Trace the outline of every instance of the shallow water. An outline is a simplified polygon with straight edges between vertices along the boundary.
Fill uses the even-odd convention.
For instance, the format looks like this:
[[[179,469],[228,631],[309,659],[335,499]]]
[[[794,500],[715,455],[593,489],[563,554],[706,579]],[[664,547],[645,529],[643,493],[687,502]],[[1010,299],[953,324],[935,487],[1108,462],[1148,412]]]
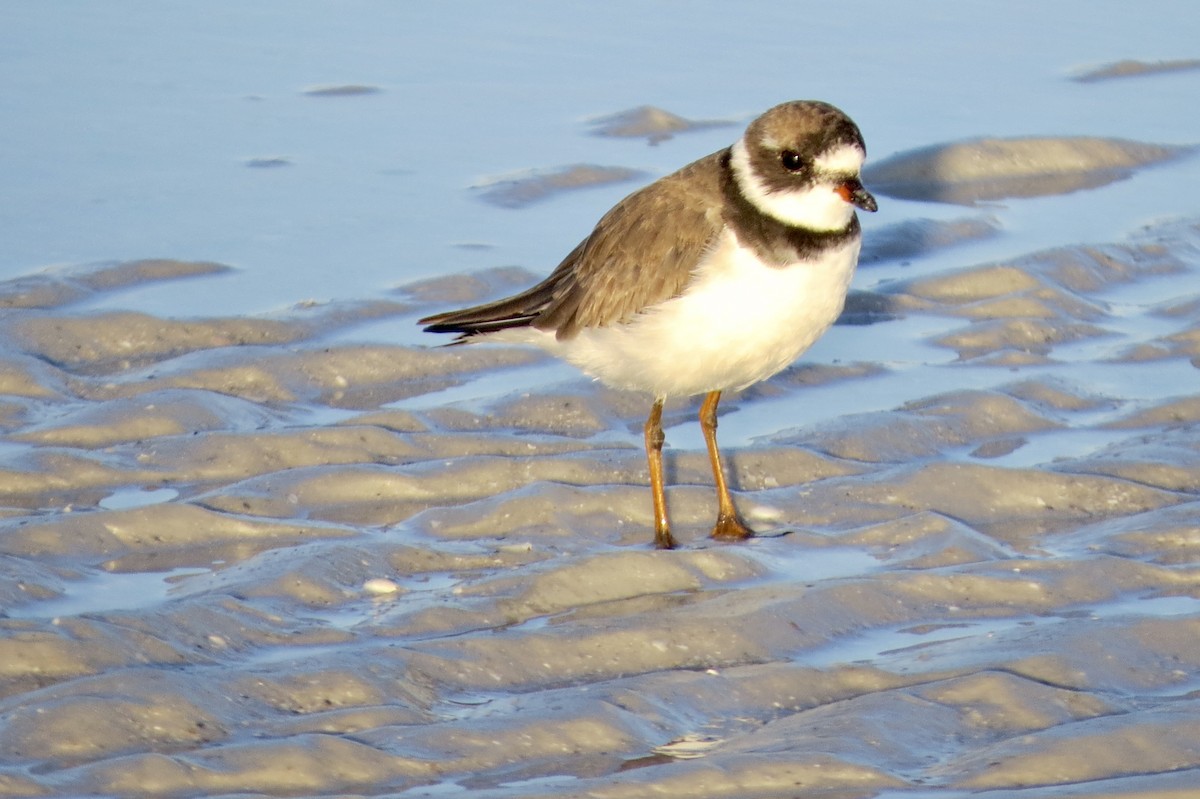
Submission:
[[[904,797],[913,799],[1191,796],[1200,780],[1200,397],[1200,204],[1185,188],[1200,181],[1200,157],[1137,168],[1120,182],[966,207],[884,197],[866,226],[866,250],[848,315],[793,368],[722,403],[721,432],[740,509],[762,537],[736,546],[708,540],[714,499],[693,400],[667,406],[669,503],[681,550],[653,552],[641,434],[648,398],[606,389],[538,353],[500,347],[434,348],[413,322],[424,313],[510,291],[546,272],[633,182],[587,188],[537,187],[538,200],[512,208],[487,201],[486,187],[590,163],[658,175],[728,143],[748,117],[785,98],[816,95],[844,106],[864,128],[873,158],[984,137],[1096,136],[1178,146],[1200,143],[1194,68],[1080,83],[1074,76],[1136,55],[1150,61],[1192,58],[1191,5],[982,3],[921,13],[869,1],[853,14],[757,4],[648,11],[642,5],[416,6],[364,3],[208,4],[204,10],[131,2],[72,9],[35,3],[9,9],[2,126],[5,236],[0,278],[0,796]],[[592,119],[650,104],[704,125],[638,139],[595,135]],[[713,63],[712,49],[746,55]]]
[[[52,599],[26,605],[20,605],[6,609],[6,615],[16,618],[32,618],[51,619],[88,614],[100,614],[116,611],[134,611],[154,607],[172,598],[172,589],[182,577],[196,574],[207,573],[208,569],[180,568],[165,572],[117,572],[91,571],[63,582],[61,595]]]

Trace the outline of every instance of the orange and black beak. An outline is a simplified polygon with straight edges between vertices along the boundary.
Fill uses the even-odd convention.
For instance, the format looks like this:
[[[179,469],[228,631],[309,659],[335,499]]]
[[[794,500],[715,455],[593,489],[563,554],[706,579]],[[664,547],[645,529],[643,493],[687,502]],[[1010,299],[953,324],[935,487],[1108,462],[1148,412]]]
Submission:
[[[836,191],[845,201],[865,211],[872,212],[877,211],[877,202],[873,196],[862,184],[859,179],[855,178],[846,181],[837,186]]]

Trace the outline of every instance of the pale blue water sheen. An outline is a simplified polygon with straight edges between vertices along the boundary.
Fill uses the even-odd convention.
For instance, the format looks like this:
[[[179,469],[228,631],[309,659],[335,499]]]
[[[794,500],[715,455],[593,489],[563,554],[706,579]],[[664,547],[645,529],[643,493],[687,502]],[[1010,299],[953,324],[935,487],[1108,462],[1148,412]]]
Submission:
[[[837,102],[861,123],[873,157],[978,135],[1098,135],[1174,144],[1200,143],[1200,71],[1082,84],[1068,78],[1082,69],[1128,58],[1151,60],[1196,57],[1192,0],[1039,3],[1032,0],[910,5],[864,0],[851,8],[827,3],[532,3],[240,2],[115,2],[5,3],[0,36],[0,226],[0,279],[46,268],[155,256],[221,261],[238,269],[227,275],[147,286],[95,298],[84,308],[130,308],[172,316],[260,313],[307,300],[380,298],[409,281],[514,263],[545,274],[634,183],[577,191],[517,211],[488,205],[470,188],[503,173],[582,162],[633,167],[655,177],[731,142],[737,128],[709,128],[660,143],[589,136],[587,118],[650,103],[691,118],[746,120],[786,98],[815,97]],[[1093,191],[1008,202],[979,210],[999,220],[1001,236],[904,261],[874,264],[856,276],[857,289],[1073,243],[1120,241],[1155,220],[1200,215],[1200,158],[1189,158]],[[792,398],[742,403],[721,418],[727,447],[850,412],[885,410],[936,390],[1000,386],[1016,376],[992,368],[939,370],[955,354],[919,342],[956,324],[925,318],[860,328],[838,326],[804,357],[809,362],[872,360],[891,369],[870,394],[827,385]],[[1134,401],[1157,397],[1129,368],[1071,364],[1154,337],[1163,324],[1144,312],[1147,303],[1200,292],[1195,269],[1187,275],[1145,281],[1105,296],[1121,310],[1121,338],[1087,341],[1055,351],[1080,385],[1117,383],[1116,394]],[[399,405],[495,397],[577,377],[569,367],[539,365]],[[866,231],[916,218],[961,218],[963,208],[881,198],[881,211],[864,219]],[[414,314],[338,334],[394,343],[442,343],[413,325]],[[323,97],[304,94],[311,87],[346,84],[377,87],[377,93]],[[691,422],[668,432],[675,447],[701,448],[698,429]],[[1191,376],[1187,365],[1145,366],[1171,383]],[[285,158],[285,166],[250,168],[255,159]]]
[[[632,184],[590,190],[517,211],[488,206],[469,187],[504,172],[582,162],[629,166],[657,176],[728,143],[737,131],[717,127],[659,144],[587,136],[586,118],[649,103],[689,117],[746,119],[782,100],[812,96],[839,103],[860,122],[874,156],[976,135],[1093,134],[1171,143],[1200,142],[1199,72],[1082,85],[1066,79],[1080,68],[1131,57],[1152,60],[1196,56],[1191,0],[1039,3],[1033,0],[913,5],[867,0],[855,4],[747,2],[488,3],[302,2],[6,2],[0,32],[0,170],[1,278],[55,266],[154,256],[216,260],[238,267],[236,274],[137,290],[95,303],[177,315],[260,312],[308,299],[377,297],[411,279],[514,263],[545,273]],[[1010,235],[921,261],[925,271],[1064,242],[1110,240],[1163,215],[1196,214],[1200,160],[1194,159],[1095,192],[1015,202],[995,211]],[[867,228],[915,217],[960,215],[961,210],[887,199]],[[305,88],[340,84],[378,86],[378,93],[343,97],[307,97]],[[285,158],[287,166],[250,168],[253,158]],[[883,269],[860,281],[865,286],[890,274]],[[491,249],[462,249],[462,242],[485,242]]]

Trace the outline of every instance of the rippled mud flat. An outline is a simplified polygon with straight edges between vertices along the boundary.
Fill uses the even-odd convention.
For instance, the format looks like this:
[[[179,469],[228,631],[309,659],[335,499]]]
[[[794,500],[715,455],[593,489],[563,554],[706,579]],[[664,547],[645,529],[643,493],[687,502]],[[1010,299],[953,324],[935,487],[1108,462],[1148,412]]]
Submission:
[[[707,541],[713,498],[702,450],[669,450],[670,503],[682,550],[650,550],[650,504],[639,434],[648,401],[557,372],[540,353],[493,347],[425,348],[354,342],[349,326],[373,319],[408,319],[447,303],[498,293],[524,278],[505,271],[414,286],[393,301],[302,308],[279,318],[165,320],[139,313],[78,311],[77,302],[161,279],[205,280],[219,265],[145,260],[0,284],[3,341],[0,471],[0,795],[74,795],[737,796],[1188,796],[1200,782],[1200,397],[1195,390],[1200,353],[1200,224],[1176,221],[1113,244],[1061,249],[890,283],[855,297],[834,338],[868,334],[876,344],[856,362],[798,365],[730,402],[730,414],[769,413],[775,434],[728,446],[740,508],[765,537],[737,546]],[[694,405],[671,406],[672,435],[694,425]],[[842,416],[868,396],[911,398]],[[793,411],[818,403],[823,420],[799,425]],[[487,390],[498,378],[529,390]]]

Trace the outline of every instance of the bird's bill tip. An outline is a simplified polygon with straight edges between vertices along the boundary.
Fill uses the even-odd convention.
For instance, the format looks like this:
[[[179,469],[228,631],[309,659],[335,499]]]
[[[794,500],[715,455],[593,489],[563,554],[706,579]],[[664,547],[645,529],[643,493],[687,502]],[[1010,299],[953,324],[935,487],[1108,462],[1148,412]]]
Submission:
[[[858,179],[852,179],[839,184],[835,190],[845,201],[865,211],[872,212],[877,211],[878,206],[874,197],[862,184]]]

